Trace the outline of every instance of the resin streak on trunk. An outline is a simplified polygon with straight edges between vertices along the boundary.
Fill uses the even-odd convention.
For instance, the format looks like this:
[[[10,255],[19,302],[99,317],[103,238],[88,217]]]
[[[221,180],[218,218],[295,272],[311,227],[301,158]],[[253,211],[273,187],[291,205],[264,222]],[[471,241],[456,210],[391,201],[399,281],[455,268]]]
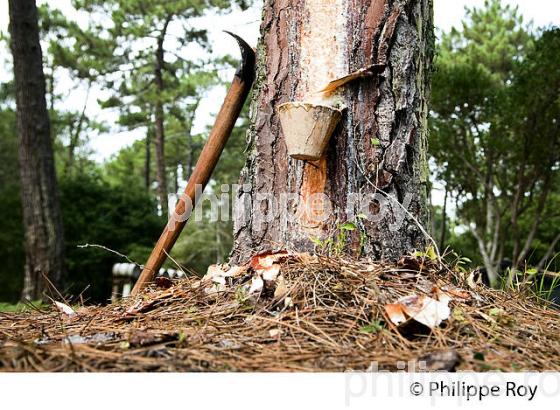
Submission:
[[[428,83],[433,39],[432,0],[335,0],[327,3],[319,0],[265,1],[260,43],[258,49],[258,73],[251,111],[252,125],[248,135],[248,159],[241,176],[242,188],[236,198],[235,244],[232,256],[233,263],[245,260],[255,251],[286,248],[312,251],[314,238],[325,239],[335,237],[341,223],[352,222],[360,228],[349,235],[346,251],[379,258],[394,259],[413,249],[424,247],[425,239],[415,222],[403,212],[397,202],[404,206],[416,219],[426,225],[426,126]],[[346,106],[342,121],[332,138],[325,158],[314,162],[304,162],[288,158],[276,108],[283,102],[309,100],[325,103],[315,93],[330,81],[366,66],[377,63],[386,65],[382,75],[363,79],[340,90],[328,103],[339,102]],[[328,219],[319,221],[300,204],[311,196],[322,191],[329,197],[328,206],[332,211]],[[367,220],[357,217],[365,208],[372,217]]]

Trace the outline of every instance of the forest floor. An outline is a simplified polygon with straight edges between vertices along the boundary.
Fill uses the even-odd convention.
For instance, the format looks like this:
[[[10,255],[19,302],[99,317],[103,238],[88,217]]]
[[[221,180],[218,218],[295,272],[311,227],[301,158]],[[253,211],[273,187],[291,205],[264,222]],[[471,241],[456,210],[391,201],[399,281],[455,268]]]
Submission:
[[[71,307],[62,305],[19,313],[0,313],[0,371],[315,371],[384,370],[560,371],[560,312],[527,293],[495,290],[476,283],[468,272],[452,268],[426,256],[408,256],[395,264],[322,258],[305,255],[258,255],[245,267],[212,266],[204,279],[194,277],[176,281],[160,279],[139,296],[104,306]]]

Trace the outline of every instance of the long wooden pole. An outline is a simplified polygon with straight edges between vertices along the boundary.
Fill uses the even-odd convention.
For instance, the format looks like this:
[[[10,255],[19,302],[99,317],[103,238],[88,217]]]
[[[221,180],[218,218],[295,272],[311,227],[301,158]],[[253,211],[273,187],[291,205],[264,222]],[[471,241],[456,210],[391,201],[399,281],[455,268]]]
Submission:
[[[131,296],[136,295],[151,282],[165,261],[168,255],[178,238],[196,205],[196,201],[204,189],[209,180],[242,109],[255,77],[255,54],[252,48],[240,37],[232,33],[226,32],[236,39],[241,49],[242,61],[235,75],[213,127],[183,194],[177,203],[176,208],[153,250],[143,270],[132,291]]]

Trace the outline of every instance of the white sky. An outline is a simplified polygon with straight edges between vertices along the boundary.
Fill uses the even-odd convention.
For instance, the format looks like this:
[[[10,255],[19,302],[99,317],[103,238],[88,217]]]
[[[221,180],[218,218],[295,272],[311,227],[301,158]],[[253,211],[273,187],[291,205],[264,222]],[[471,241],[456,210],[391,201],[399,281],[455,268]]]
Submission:
[[[213,55],[218,56],[230,53],[237,57],[237,51],[231,51],[237,48],[231,39],[221,31],[230,30],[242,36],[252,45],[256,45],[258,39],[261,1],[257,0],[255,5],[250,9],[244,12],[237,11],[225,16],[215,16],[199,19],[196,23],[196,27],[208,29],[209,39],[213,49]],[[544,26],[552,24],[560,25],[560,0],[502,0],[506,3],[518,6],[526,20],[533,20],[535,26]],[[140,130],[133,132],[121,132],[117,129],[112,129],[109,133],[93,137],[90,142],[90,147],[93,151],[96,159],[101,161],[108,158],[121,148],[130,144],[137,139],[144,137],[144,131]],[[435,23],[437,28],[446,31],[453,26],[458,26],[464,15],[464,6],[482,6],[485,0],[435,0]],[[198,111],[194,131],[199,132],[212,122],[212,116],[219,108],[225,92],[222,88],[210,91],[202,101]],[[102,111],[96,103],[96,92],[93,90],[88,101],[88,114],[93,115],[110,123],[115,122],[117,118],[117,112]],[[85,98],[85,90],[77,90],[68,91],[64,105],[76,107],[81,107]],[[0,31],[6,32],[8,24],[8,0],[0,0]],[[68,0],[50,0],[50,6],[59,8],[68,16],[76,15]],[[0,67],[0,81],[5,81],[11,75],[5,67]],[[0,50],[0,55],[9,56],[7,50]]]

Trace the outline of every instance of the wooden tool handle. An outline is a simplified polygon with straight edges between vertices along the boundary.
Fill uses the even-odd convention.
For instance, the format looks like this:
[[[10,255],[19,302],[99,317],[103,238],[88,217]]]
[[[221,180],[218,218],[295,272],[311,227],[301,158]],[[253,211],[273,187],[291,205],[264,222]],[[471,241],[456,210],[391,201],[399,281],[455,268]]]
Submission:
[[[152,252],[143,270],[132,291],[131,296],[137,295],[147,284],[151,282],[165,261],[169,253],[177,240],[196,205],[197,191],[201,194],[208,182],[238,118],[254,80],[255,72],[255,54],[252,48],[242,39],[236,35],[228,32],[238,41],[242,55],[242,63],[237,71],[205,145],[185,189],[184,193],[179,200],[173,213]]]

